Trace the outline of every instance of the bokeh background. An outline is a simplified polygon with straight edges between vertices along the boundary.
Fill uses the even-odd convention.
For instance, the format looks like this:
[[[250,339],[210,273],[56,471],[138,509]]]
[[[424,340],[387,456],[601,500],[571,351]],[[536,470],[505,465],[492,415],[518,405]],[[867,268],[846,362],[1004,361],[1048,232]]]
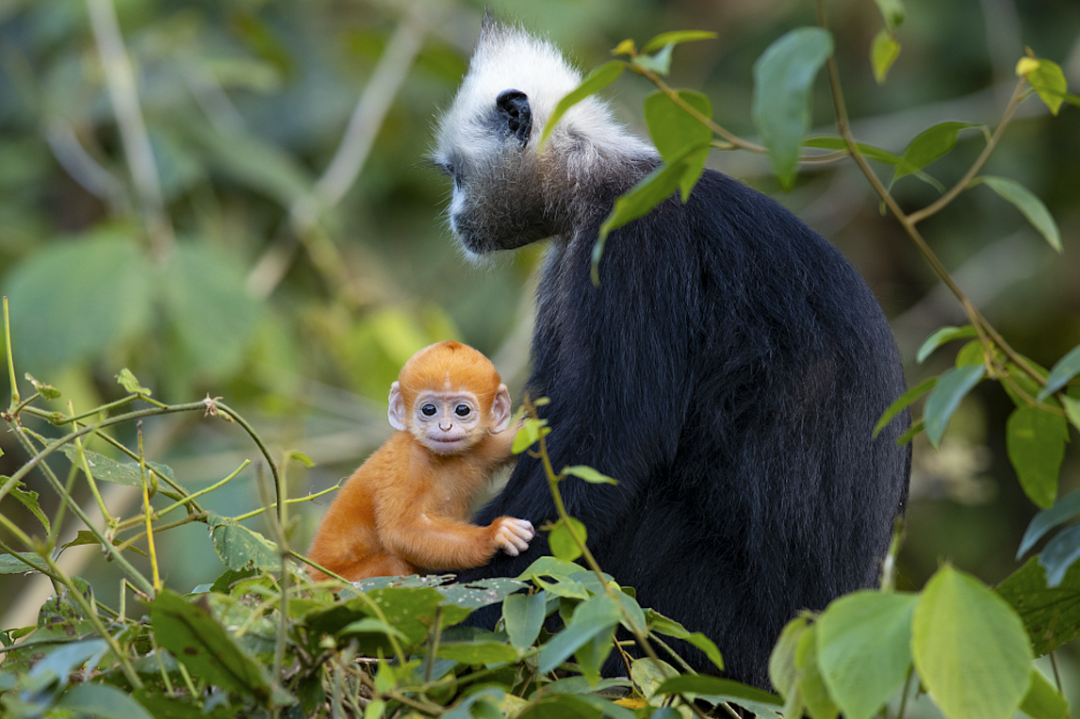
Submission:
[[[533,279],[540,247],[471,265],[454,245],[442,216],[450,188],[427,161],[434,117],[448,102],[466,67],[484,7],[450,0],[114,0],[120,35],[132,64],[148,145],[124,137],[109,87],[123,75],[111,62],[108,1],[0,0],[0,292],[10,296],[16,368],[61,389],[55,408],[85,410],[123,395],[114,376],[126,366],[163,402],[180,403],[219,395],[249,419],[277,453],[303,451],[317,466],[290,465],[289,492],[293,498],[334,485],[390,433],[384,414],[387,389],[404,360],[424,344],[453,337],[492,356],[517,399],[527,370]],[[995,126],[1015,83],[1014,66],[1026,47],[1063,65],[1073,93],[1080,89],[1080,4],[1073,0],[907,0],[899,60],[882,86],[874,81],[867,52],[883,21],[873,0],[831,0],[828,4],[848,106],[858,138],[898,153],[917,133],[937,122],[959,120]],[[1056,118],[1035,98],[1022,107],[985,172],[1017,179],[1043,199],[1061,226],[1066,252],[1056,255],[1013,207],[985,188],[974,188],[921,228],[960,284],[1019,351],[1048,366],[1080,342],[1080,110],[1066,106]],[[550,38],[584,69],[604,62],[618,41],[680,29],[712,29],[719,39],[678,47],[670,83],[707,92],[720,124],[751,138],[752,63],[785,30],[815,22],[813,3],[804,0],[648,1],[642,0],[491,2],[496,12]],[[1035,509],[1018,488],[1003,445],[1005,420],[1013,405],[997,385],[986,384],[963,403],[939,452],[916,440],[912,496],[900,569],[900,586],[919,587],[944,559],[993,583],[1016,569],[1015,546]],[[851,162],[806,168],[793,192],[782,194],[760,156],[716,152],[710,164],[778,198],[839,247],[863,274],[890,316],[912,384],[949,366],[956,344],[916,366],[913,356],[922,339],[939,325],[964,323],[957,304],[932,275]],[[222,478],[257,451],[236,426],[186,415],[145,422],[147,451],[194,491]],[[181,591],[211,581],[224,569],[197,523],[158,539],[168,583]],[[29,625],[49,587],[43,579],[0,575],[0,627]],[[63,555],[106,601],[115,601],[121,576],[92,549],[77,546]],[[204,503],[216,512],[234,516],[261,505],[251,468]],[[644,134],[640,107],[652,87],[628,73],[606,92],[621,118]],[[948,187],[984,147],[981,131],[966,131],[954,152],[927,170]],[[293,509],[292,541],[305,547],[329,497]],[[931,203],[939,190],[910,176],[893,188],[905,208]],[[831,102],[822,76],[813,108],[818,134],[833,133]],[[8,434],[0,434],[0,474],[11,474],[26,457]],[[1062,470],[1062,493],[1080,485],[1080,461],[1074,447]],[[138,495],[110,485],[108,502],[131,515]],[[30,479],[48,508],[57,502],[43,479]],[[3,510],[30,524],[8,500]],[[133,426],[115,432],[130,443]]]

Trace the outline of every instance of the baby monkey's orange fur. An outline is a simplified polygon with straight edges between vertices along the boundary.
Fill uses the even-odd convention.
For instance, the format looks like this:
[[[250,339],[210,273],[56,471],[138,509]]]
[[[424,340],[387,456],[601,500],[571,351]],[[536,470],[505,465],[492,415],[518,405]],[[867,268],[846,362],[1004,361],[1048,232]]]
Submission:
[[[511,463],[514,431],[509,428],[511,405],[508,391],[490,361],[480,352],[457,342],[441,342],[419,351],[406,363],[390,392],[389,420],[398,431],[350,477],[331,504],[316,533],[308,558],[350,581],[379,576],[407,575],[428,570],[462,569],[485,565],[500,548],[514,556],[526,549],[535,532],[528,521],[502,516],[486,527],[469,524],[471,499],[496,470]],[[326,579],[325,573],[310,569],[313,579]]]

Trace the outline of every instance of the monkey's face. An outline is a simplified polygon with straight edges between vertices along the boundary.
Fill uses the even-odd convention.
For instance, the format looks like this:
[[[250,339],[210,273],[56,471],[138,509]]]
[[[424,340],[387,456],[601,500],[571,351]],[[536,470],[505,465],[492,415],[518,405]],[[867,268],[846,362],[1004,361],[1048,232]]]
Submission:
[[[476,396],[470,392],[439,392],[427,390],[418,394],[414,402],[410,430],[416,438],[432,451],[441,455],[457,454],[468,450],[480,440],[487,428],[481,421],[485,413]]]

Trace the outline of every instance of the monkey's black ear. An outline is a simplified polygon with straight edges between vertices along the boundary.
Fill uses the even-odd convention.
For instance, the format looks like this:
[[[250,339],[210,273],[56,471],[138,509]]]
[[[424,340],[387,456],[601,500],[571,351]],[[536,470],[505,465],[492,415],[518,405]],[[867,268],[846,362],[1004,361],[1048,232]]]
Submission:
[[[531,130],[531,108],[526,94],[518,90],[508,89],[498,95],[496,102],[501,125],[500,129],[503,134],[514,136],[523,147],[528,142]]]

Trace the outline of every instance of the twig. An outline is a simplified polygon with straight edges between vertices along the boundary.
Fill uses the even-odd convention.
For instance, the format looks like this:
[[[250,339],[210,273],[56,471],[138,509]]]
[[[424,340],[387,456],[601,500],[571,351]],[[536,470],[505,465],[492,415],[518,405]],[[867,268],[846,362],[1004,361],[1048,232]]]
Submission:
[[[140,108],[134,72],[123,43],[115,8],[111,0],[87,0],[91,26],[101,59],[106,82],[137,195],[146,221],[151,251],[159,259],[165,258],[174,243],[173,229],[165,210],[157,168],[144,119]]]

